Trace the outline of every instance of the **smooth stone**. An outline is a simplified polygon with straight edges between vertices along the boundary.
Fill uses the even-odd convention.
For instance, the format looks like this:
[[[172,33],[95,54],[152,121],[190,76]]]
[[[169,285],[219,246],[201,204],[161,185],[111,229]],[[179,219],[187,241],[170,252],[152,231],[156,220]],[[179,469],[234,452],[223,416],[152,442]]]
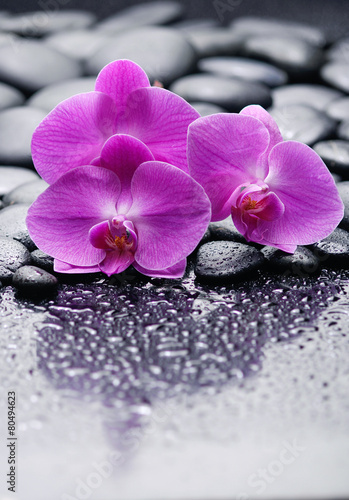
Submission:
[[[14,272],[22,266],[30,263],[31,259],[31,254],[25,246],[19,242],[11,238],[5,237],[0,237],[0,266],[7,269],[12,272]]]
[[[331,171],[338,174],[344,178],[349,178],[349,141],[337,140],[332,140],[328,141],[323,141],[316,143],[313,147],[314,151],[319,155]]]
[[[8,45],[17,46],[15,45],[21,41],[21,38],[16,35],[12,34],[13,33],[0,32],[0,47]]]
[[[147,74],[151,81],[157,80],[166,86],[178,78],[194,69],[196,64],[197,56],[194,49],[181,32],[168,28],[153,27],[151,28],[143,28],[127,32],[115,37],[89,59],[86,66],[89,74],[96,74],[107,64],[117,59],[129,59],[135,62],[141,66]]]
[[[5,267],[0,265],[0,282],[3,284],[11,283],[14,272],[11,271]]]
[[[287,253],[277,248],[266,246],[261,250],[266,259],[268,266],[273,270],[279,272],[290,271],[294,274],[304,277],[318,270],[319,266],[319,260],[310,249],[299,245],[293,254]]]
[[[330,62],[326,64],[322,67],[320,71],[320,75],[326,83],[347,93],[349,93],[349,66],[348,62],[338,62]]]
[[[198,251],[194,270],[196,275],[200,280],[210,282],[220,282],[231,281],[245,276],[261,267],[264,261],[264,257],[262,253],[254,247],[241,243],[229,241],[212,241],[201,246]]]
[[[261,83],[271,87],[283,85],[287,82],[288,78],[287,73],[280,69],[267,63],[244,58],[232,57],[214,57],[202,59],[198,62],[198,69],[203,72],[211,73],[229,77],[240,78],[238,79],[254,82]]]
[[[343,121],[339,126],[337,130],[337,135],[339,139],[341,139],[349,141],[349,120],[345,120],[347,121]]]
[[[12,283],[23,295],[30,297],[42,296],[48,294],[54,293],[57,289],[58,285],[58,281],[56,277],[41,268],[34,266],[23,266],[14,273]]]
[[[310,77],[317,71],[321,64],[323,59],[322,51],[318,48],[300,39],[282,37],[267,36],[263,37],[254,37],[246,40],[243,51],[246,55],[252,57],[265,60],[284,70],[292,77],[297,79]]]
[[[291,84],[293,85],[288,85],[277,88],[272,91],[273,107],[279,107],[296,104],[302,104],[323,111],[327,108],[330,103],[343,96],[341,92],[321,85],[311,84]]]
[[[330,118],[324,113],[313,108],[302,105],[291,105],[270,109],[270,113],[278,125],[284,140],[293,140],[302,142],[311,146],[317,142],[329,138],[335,130],[336,122]]]
[[[4,83],[0,82],[0,111],[4,109],[16,106],[20,106],[24,102],[25,98],[23,94],[17,89]]]
[[[82,29],[90,27],[96,21],[96,17],[93,13],[82,10],[66,10],[56,9],[52,11],[43,10],[10,16],[0,20],[0,30],[17,34],[22,36],[39,37],[56,32],[71,29]]]
[[[22,204],[17,204],[15,205],[6,207],[0,211],[0,236],[10,237],[22,243],[30,251],[36,250],[36,246],[29,235],[29,233],[26,224],[26,218],[29,206]]]
[[[45,270],[49,272],[52,272],[54,267],[54,258],[40,250],[41,249],[38,249],[31,252],[31,258],[34,265]]]
[[[33,171],[27,168],[12,166],[0,166],[0,196],[5,195],[19,186],[26,183],[39,180],[39,176]]]
[[[327,60],[328,59],[333,61],[344,62],[349,63],[349,37],[348,37],[341,39],[332,45],[326,53]]]
[[[246,38],[258,36],[272,36],[291,37],[303,40],[315,46],[322,47],[326,44],[326,39],[322,31],[317,28],[306,24],[283,20],[281,18],[273,19],[271,18],[263,19],[259,17],[249,16],[243,16],[233,20],[230,26],[232,29],[241,34]]]
[[[340,227],[344,228],[345,230],[349,230],[349,181],[343,181],[345,182],[340,182],[337,184],[337,188],[344,205],[344,215],[342,220],[340,223]]]
[[[214,114],[227,112],[225,109],[217,105],[204,102],[192,102],[191,104],[199,113],[202,117],[204,116],[208,116]]]
[[[249,82],[244,82],[240,80],[212,75],[198,74],[186,76],[178,80],[171,85],[170,90],[188,101],[203,101],[220,106],[232,112],[238,112],[247,105],[252,104],[259,104],[264,107],[270,106],[271,102],[270,90],[261,84]]]
[[[349,263],[349,233],[343,229],[337,227],[329,236],[317,243],[315,243],[313,247],[316,254],[320,259],[322,264],[326,266],[326,265],[338,267],[343,267],[347,268]]]
[[[46,86],[60,81],[79,77],[82,73],[82,68],[79,62],[64,55],[52,49],[43,43],[35,40],[24,40],[24,39],[14,47],[8,45],[0,47],[0,80],[14,86],[27,93],[32,93]]]
[[[213,222],[209,224],[210,236],[211,241],[230,241],[237,242],[246,243],[246,239],[243,236],[237,229],[234,224],[230,215],[227,219],[217,222]]]
[[[172,24],[171,26],[176,29],[189,33],[189,34],[195,31],[200,31],[208,29],[216,28],[220,26],[218,19],[210,18],[202,18],[198,19],[185,19]]]
[[[32,166],[31,151],[31,140],[33,132],[46,115],[44,111],[37,109],[23,106],[23,107],[10,108],[0,112],[0,164],[17,165],[21,166],[25,165]]]
[[[339,121],[349,120],[349,97],[344,97],[329,103],[325,110],[328,115],[332,118]]]
[[[230,30],[226,28],[218,27],[220,28],[213,28],[198,30],[196,30],[190,33],[186,31],[186,36],[195,49],[200,58],[204,58],[212,56],[229,55],[237,54],[240,50],[242,46],[242,39]]]
[[[108,37],[101,32],[89,30],[77,30],[75,31],[70,31],[57,33],[45,38],[45,43],[50,47],[59,52],[64,54],[69,57],[84,61],[90,57],[108,41]]]
[[[48,113],[49,112],[62,101],[74,95],[81,93],[89,92],[94,90],[96,78],[94,77],[85,77],[65,81],[50,85],[36,92],[27,100],[26,104],[31,107],[41,109]]]
[[[17,187],[8,193],[4,196],[3,201],[4,205],[7,206],[17,204],[30,204],[34,202],[40,194],[46,190],[49,185],[44,180],[40,179],[27,183],[23,184]]]

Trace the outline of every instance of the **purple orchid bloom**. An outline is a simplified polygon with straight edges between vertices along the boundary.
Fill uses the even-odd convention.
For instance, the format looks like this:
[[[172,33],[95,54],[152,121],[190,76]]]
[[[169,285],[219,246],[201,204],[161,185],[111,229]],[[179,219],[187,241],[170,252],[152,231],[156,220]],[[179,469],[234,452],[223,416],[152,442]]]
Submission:
[[[190,173],[204,188],[212,204],[212,221],[219,221],[227,218],[231,213],[234,224],[247,240],[275,247],[290,253],[294,252],[297,246],[311,244],[328,236],[335,228],[343,217],[343,205],[334,181],[326,166],[318,155],[307,145],[294,141],[284,141],[276,124],[267,111],[256,105],[246,106],[239,114],[219,114],[201,118],[189,126],[188,159]]]
[[[154,277],[178,278],[183,275],[186,265],[186,257],[194,250],[207,228],[211,215],[210,203],[201,185],[180,169],[167,163],[156,161],[150,149],[137,139],[127,135],[120,134],[112,137],[106,142],[101,152],[99,166],[87,165],[70,170],[48,187],[29,208],[27,222],[30,235],[39,248],[55,258],[54,268],[58,272],[71,273],[104,272],[109,276],[123,271],[131,265],[143,274]]]
[[[32,142],[32,155],[34,164],[39,174],[50,184],[56,181],[61,175],[78,166],[98,163],[102,148],[109,137],[116,134],[127,134],[137,138],[147,145],[156,160],[172,164],[188,173],[186,151],[188,125],[201,115],[183,99],[170,91],[157,87],[151,87],[146,73],[134,62],[127,60],[118,60],[107,65],[99,74],[96,81],[95,91],[76,95],[69,98],[57,105],[38,126],[33,135]]]

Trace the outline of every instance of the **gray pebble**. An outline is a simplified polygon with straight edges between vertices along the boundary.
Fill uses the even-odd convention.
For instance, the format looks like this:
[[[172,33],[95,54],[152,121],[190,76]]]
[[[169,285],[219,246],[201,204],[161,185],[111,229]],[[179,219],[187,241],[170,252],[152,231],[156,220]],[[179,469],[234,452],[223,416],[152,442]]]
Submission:
[[[26,224],[26,219],[27,213],[29,206],[22,204],[17,204],[12,206],[6,207],[0,211],[0,236],[4,236],[12,238],[22,243],[29,251],[33,251],[36,247],[36,246],[30,237]]]
[[[340,223],[340,227],[348,231],[349,229],[349,181],[345,181],[343,182],[339,182],[337,185],[338,191],[340,195],[344,205],[344,215],[342,220]]]
[[[0,82],[0,111],[10,107],[19,106],[24,102],[25,98],[23,94],[19,90],[4,83]]]
[[[321,69],[320,74],[323,80],[328,84],[334,87],[347,93],[349,93],[349,62],[336,62],[330,62],[324,65]]]
[[[225,109],[217,105],[209,103],[203,102],[191,102],[191,104],[199,113],[202,117],[214,114],[227,112]]]
[[[27,168],[20,167],[14,166],[0,166],[0,196],[6,195],[8,193],[22,184],[33,181],[39,180],[39,176],[33,171]]]
[[[349,141],[349,119],[344,121],[339,125],[339,126],[337,130],[337,135],[339,139],[343,139],[344,140]]]
[[[349,262],[349,233],[345,230],[337,227],[328,237],[315,244],[314,248],[323,265],[328,266],[348,268]]]
[[[229,29],[220,27],[221,28],[213,28],[198,30],[196,30],[190,33],[186,31],[186,36],[195,49],[200,58],[204,58],[212,56],[216,56],[233,55],[238,53],[242,46],[242,38]]]
[[[273,107],[280,107],[288,105],[301,104],[323,111],[334,101],[343,96],[341,92],[321,85],[311,84],[294,84],[277,88],[272,91]]]
[[[69,57],[84,61],[90,57],[99,49],[108,42],[108,37],[104,33],[90,30],[76,30],[64,32],[56,33],[46,38],[45,37],[45,42],[48,46],[61,53]]]
[[[54,258],[45,253],[39,249],[32,251],[31,253],[31,257],[33,264],[34,264],[38,267],[43,269],[49,272],[52,272],[54,267]]]
[[[339,40],[331,46],[329,50],[327,51],[326,56],[329,60],[349,63],[349,37],[344,38]]]
[[[26,247],[18,241],[8,237],[0,237],[0,268],[8,271],[12,273],[14,272],[22,266],[31,263],[31,257],[30,253]],[[6,273],[0,274],[0,278],[4,283],[12,274]]]
[[[23,184],[17,187],[5,195],[3,199],[4,205],[7,206],[17,204],[29,204],[33,203],[42,192],[45,191],[48,185],[44,180],[40,179],[27,183]]]
[[[49,295],[57,291],[58,281],[56,277],[46,271],[35,266],[23,266],[14,273],[12,283],[21,293],[27,297],[32,298],[39,296]]]
[[[276,248],[267,246],[261,250],[266,259],[267,264],[273,271],[282,272],[290,272],[293,274],[304,277],[318,270],[319,268],[319,261],[312,251],[306,247],[298,246],[296,250],[293,254],[288,253]]]
[[[345,97],[338,99],[329,103],[325,110],[328,115],[332,118],[336,120],[341,121],[349,120],[349,97]]]
[[[345,179],[349,179],[349,141],[337,140],[332,140],[328,141],[322,141],[314,145],[313,148],[315,151],[322,159],[331,171],[338,174]]]
[[[230,216],[226,219],[218,222],[213,222],[209,224],[210,235],[210,239],[214,241],[221,241],[219,240],[232,241],[237,242],[246,243],[245,239],[235,226],[231,217]]]

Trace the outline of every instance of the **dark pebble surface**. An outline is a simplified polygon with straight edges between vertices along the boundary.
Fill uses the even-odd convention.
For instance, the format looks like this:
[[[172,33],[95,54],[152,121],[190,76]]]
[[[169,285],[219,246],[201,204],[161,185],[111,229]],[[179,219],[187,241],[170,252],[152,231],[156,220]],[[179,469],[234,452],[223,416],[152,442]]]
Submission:
[[[244,277],[261,267],[264,262],[264,256],[260,251],[253,247],[242,243],[230,241],[214,241],[206,243],[199,248],[197,255],[195,269],[195,274],[199,280],[210,282],[229,282],[235,279]]]
[[[349,255],[349,233],[345,230],[337,227],[328,237],[313,245],[314,251],[323,265],[337,267],[348,267]]]
[[[54,293],[58,287],[58,281],[56,277],[44,270],[35,266],[27,265],[18,269],[13,276],[13,284],[24,296],[33,297],[47,295]]]
[[[349,229],[349,181],[345,181],[343,182],[339,182],[337,185],[338,190],[344,205],[344,215],[342,220],[340,224],[340,228],[341,227],[348,231]]]
[[[309,248],[298,246],[293,255],[273,247],[265,247],[261,250],[266,259],[266,263],[271,270],[278,272],[285,272],[289,271],[294,274],[301,276],[306,276],[319,270],[319,260]]]
[[[18,241],[8,237],[4,237],[0,236],[0,280],[5,283],[11,279],[14,272],[21,267],[30,263],[31,261],[31,257],[30,253],[26,247]]]
[[[349,178],[349,141],[339,140],[331,140],[329,141],[323,141],[315,144],[313,148],[319,156],[320,156],[331,171],[340,175],[342,178],[347,179]]]
[[[53,272],[54,262],[54,258],[39,249],[37,249],[32,252],[31,253],[31,257],[32,263],[36,266],[41,268],[49,272]]]

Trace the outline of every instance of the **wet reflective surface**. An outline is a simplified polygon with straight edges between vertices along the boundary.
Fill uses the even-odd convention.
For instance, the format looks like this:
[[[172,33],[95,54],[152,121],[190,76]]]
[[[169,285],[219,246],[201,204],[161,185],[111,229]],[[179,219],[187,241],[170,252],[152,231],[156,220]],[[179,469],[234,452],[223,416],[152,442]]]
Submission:
[[[82,278],[60,285],[57,297],[34,303],[20,298],[13,287],[1,289],[0,323],[1,329],[1,377],[4,387],[17,392],[19,479],[18,499],[66,499],[92,498],[100,500],[131,498],[263,498],[299,496],[344,496],[348,489],[349,408],[348,377],[349,273],[323,269],[318,276],[299,277],[291,275],[256,274],[254,280],[225,287],[210,287],[196,283],[192,270],[182,281],[140,280],[131,274],[109,279],[97,275],[92,278]]]

